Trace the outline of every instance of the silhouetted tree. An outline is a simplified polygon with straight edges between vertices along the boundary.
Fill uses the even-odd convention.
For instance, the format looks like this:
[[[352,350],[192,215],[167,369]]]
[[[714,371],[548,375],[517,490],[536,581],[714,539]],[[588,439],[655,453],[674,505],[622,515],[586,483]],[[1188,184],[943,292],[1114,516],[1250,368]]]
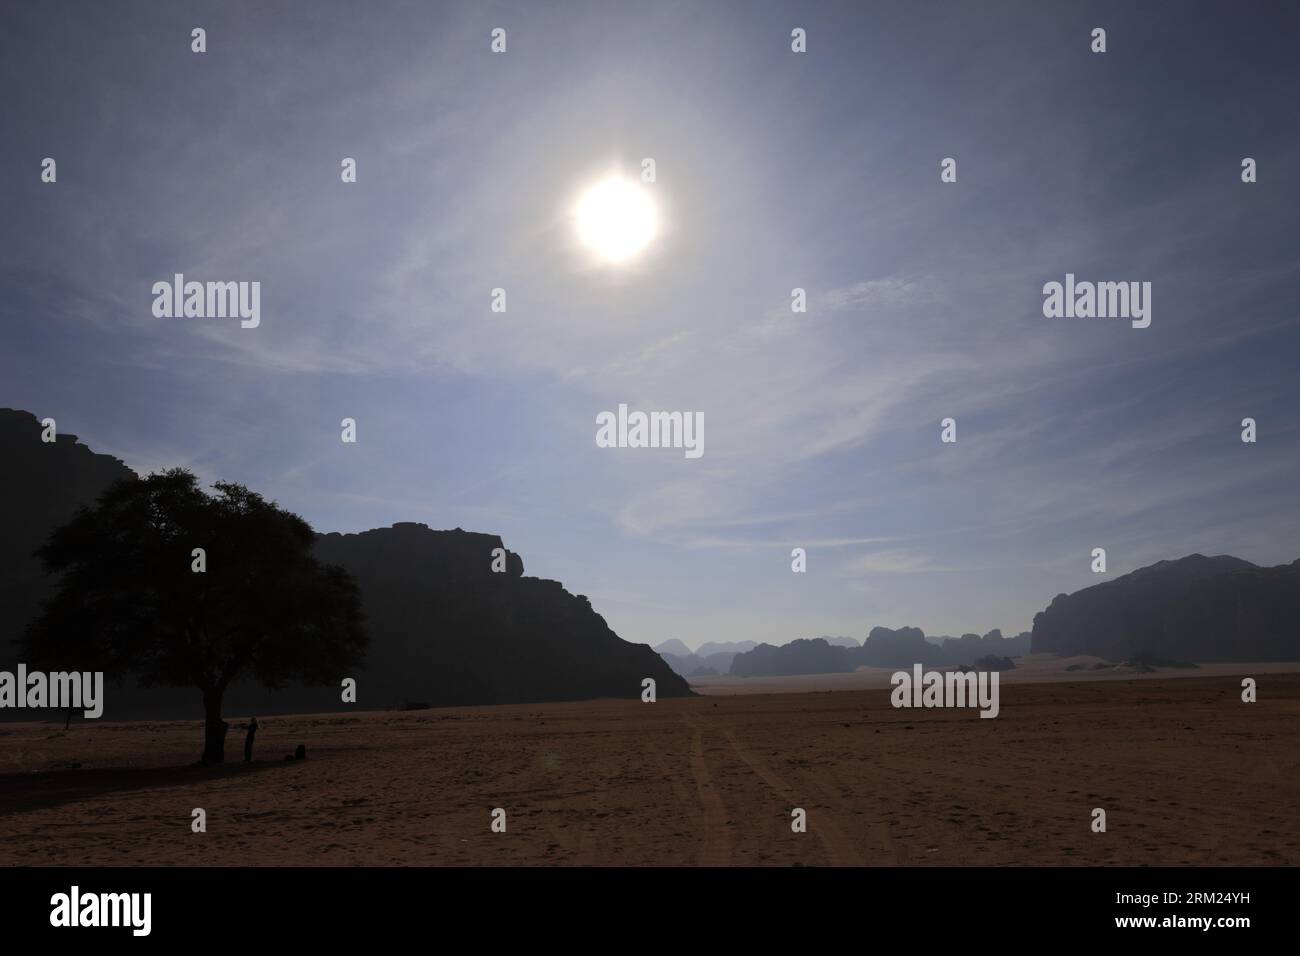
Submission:
[[[174,469],[145,478],[119,481],[52,535],[37,553],[50,573],[63,575],[58,589],[21,639],[28,659],[44,666],[103,671],[112,677],[135,673],[143,685],[193,686],[201,690],[205,716],[204,763],[224,762],[222,697],[233,680],[249,677],[274,690],[293,680],[308,683],[338,682],[360,663],[366,643],[358,586],[343,567],[322,564],[312,556],[314,534],[308,523],[238,484],[216,482],[214,495],[205,494],[189,471]],[[206,571],[193,571],[195,548],[205,549]]]

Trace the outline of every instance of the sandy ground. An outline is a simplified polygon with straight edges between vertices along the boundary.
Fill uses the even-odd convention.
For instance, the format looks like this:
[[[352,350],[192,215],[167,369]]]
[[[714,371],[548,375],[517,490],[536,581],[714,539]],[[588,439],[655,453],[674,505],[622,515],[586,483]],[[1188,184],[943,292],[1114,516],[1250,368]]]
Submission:
[[[1008,681],[1001,691],[1001,717],[981,720],[974,710],[894,710],[884,689],[704,697],[650,704],[626,701],[268,718],[258,738],[258,760],[210,770],[189,766],[201,744],[198,722],[81,723],[0,724],[0,864],[350,865],[633,864],[639,865],[1300,864],[1300,675],[1259,672],[1259,703],[1240,702],[1240,669],[1231,674],[1067,682]],[[1092,808],[1107,809],[1108,833],[1090,832]],[[791,832],[793,807],[807,810],[808,833]],[[506,809],[507,833],[490,832],[490,812]],[[207,833],[191,833],[191,810],[207,812]],[[309,759],[289,764],[279,759],[302,741]],[[243,737],[232,727],[230,756],[239,759]]]
[[[1161,680],[1213,676],[1258,676],[1262,674],[1300,673],[1300,662],[1232,663],[1206,663],[1193,668],[1161,668],[1149,673],[1140,673],[1129,668],[1119,667],[1092,656],[1060,657],[1048,654],[1034,654],[1016,658],[1016,668],[1000,673],[1000,684],[1035,682],[1077,682],[1124,679]],[[849,673],[770,677],[735,677],[728,675],[712,677],[689,678],[690,686],[698,693],[713,695],[790,693],[890,688],[892,675],[901,668],[864,667]]]

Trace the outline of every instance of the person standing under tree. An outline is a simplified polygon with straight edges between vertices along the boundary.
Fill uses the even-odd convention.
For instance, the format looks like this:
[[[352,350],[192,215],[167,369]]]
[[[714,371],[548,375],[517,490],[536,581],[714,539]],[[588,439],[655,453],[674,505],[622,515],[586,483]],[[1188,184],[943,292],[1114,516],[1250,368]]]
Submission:
[[[251,762],[254,737],[259,725],[256,717],[252,717],[247,725],[247,732],[244,749],[244,758],[245,762]]]

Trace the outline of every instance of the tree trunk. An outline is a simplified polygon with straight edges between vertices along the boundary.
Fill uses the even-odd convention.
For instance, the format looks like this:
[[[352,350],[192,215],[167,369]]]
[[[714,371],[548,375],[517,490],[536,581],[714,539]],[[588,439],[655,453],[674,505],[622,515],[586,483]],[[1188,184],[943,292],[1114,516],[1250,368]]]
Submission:
[[[208,765],[224,763],[224,746],[228,725],[221,717],[221,708],[223,693],[221,689],[212,689],[203,691],[205,714],[205,740],[202,763]]]

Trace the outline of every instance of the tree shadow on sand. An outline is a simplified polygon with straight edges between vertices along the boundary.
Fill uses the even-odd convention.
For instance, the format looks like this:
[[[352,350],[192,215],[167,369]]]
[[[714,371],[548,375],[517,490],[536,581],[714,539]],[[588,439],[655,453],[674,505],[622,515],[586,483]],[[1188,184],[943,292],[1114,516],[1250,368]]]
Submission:
[[[217,781],[287,766],[284,762],[259,761],[248,763],[207,766],[199,764],[165,767],[115,767],[80,769],[63,769],[23,773],[0,774],[0,816],[21,812],[55,807],[117,793],[157,788],[172,788]]]

